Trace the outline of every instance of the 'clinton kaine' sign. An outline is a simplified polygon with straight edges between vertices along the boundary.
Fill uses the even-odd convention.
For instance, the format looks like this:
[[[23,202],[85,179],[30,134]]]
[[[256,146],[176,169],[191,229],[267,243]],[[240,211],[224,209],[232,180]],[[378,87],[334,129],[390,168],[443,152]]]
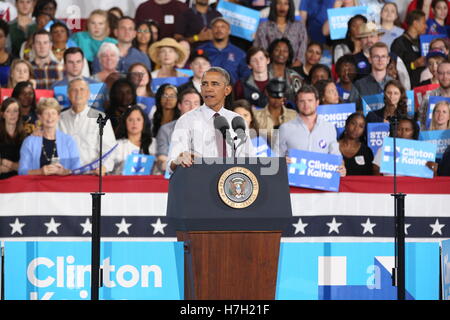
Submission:
[[[291,162],[288,166],[288,175],[289,185],[313,189],[339,192],[340,174],[337,170],[342,163],[342,157],[336,155],[312,152],[302,150],[290,149],[289,151],[289,155]]]

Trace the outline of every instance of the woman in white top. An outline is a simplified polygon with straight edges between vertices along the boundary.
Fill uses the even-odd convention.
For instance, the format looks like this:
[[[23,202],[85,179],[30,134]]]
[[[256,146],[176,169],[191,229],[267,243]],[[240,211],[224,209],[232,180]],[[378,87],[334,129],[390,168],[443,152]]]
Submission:
[[[153,79],[157,78],[176,77],[188,77],[188,75],[176,70],[176,66],[184,61],[187,54],[185,48],[178,43],[175,39],[171,38],[163,38],[163,39],[152,44],[149,49],[148,53],[152,61],[157,65],[155,71],[153,71],[151,75]]]
[[[150,125],[147,117],[139,105],[134,105],[129,107],[123,115],[120,122],[117,133],[117,141],[118,145],[112,156],[114,161],[114,168],[111,174],[120,175],[123,173],[123,169],[128,156],[134,153],[139,154],[154,155],[156,150],[154,150],[156,144],[152,143],[152,139],[150,129]]]
[[[446,130],[450,129],[450,103],[446,101],[441,101],[437,103],[436,104],[432,113],[432,118],[429,131],[430,130]]]

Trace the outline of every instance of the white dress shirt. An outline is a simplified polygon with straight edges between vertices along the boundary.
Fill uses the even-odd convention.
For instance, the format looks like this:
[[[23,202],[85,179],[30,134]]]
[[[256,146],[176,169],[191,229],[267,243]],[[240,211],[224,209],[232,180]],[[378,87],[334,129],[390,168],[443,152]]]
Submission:
[[[219,157],[218,148],[216,142],[216,135],[214,125],[214,117],[215,111],[203,104],[202,106],[186,113],[177,120],[171,140],[167,165],[170,171],[170,164],[183,152],[190,152],[204,158]],[[236,157],[254,157],[255,153],[247,129],[246,130],[247,139],[245,143],[237,148],[236,153]],[[230,125],[230,135],[234,138],[236,134],[231,127],[232,120],[236,117],[240,115],[222,107],[218,112],[221,116],[225,117]],[[232,154],[232,150],[231,146],[227,144],[227,154],[230,158]]]
[[[84,110],[79,113],[75,113],[71,108],[62,112],[58,126],[61,131],[72,136],[77,144],[80,154],[80,161],[82,166],[91,163],[99,158],[99,126],[97,123],[98,111],[87,106]],[[109,119],[103,129],[103,142],[102,153],[103,155],[112,149],[116,144],[115,136]],[[112,171],[114,164],[110,155],[107,159],[102,160],[107,172]]]

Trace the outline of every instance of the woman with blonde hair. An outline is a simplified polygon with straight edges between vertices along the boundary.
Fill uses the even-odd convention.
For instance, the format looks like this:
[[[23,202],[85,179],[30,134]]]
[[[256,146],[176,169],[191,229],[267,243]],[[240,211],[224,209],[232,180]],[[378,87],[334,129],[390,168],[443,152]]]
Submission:
[[[169,38],[163,38],[163,39],[152,44],[149,49],[148,53],[153,62],[155,62],[160,68],[153,71],[151,75],[154,80],[154,78],[177,77],[188,77],[188,75],[176,70],[176,66],[184,61],[187,54],[185,48],[178,43],[175,39]]]
[[[57,129],[58,123],[60,117],[61,107],[56,99],[52,98],[42,98],[39,103],[37,109],[38,117],[42,125],[42,136],[32,135],[27,137],[24,141],[20,150],[19,168],[18,169],[19,175],[69,175],[73,169],[80,167],[80,158],[78,149],[75,140],[70,136]]]
[[[27,61],[23,59],[15,59],[12,63],[10,69],[8,80],[7,88],[14,88],[17,83],[24,81],[30,81],[35,89],[36,85],[35,77],[32,65]]]
[[[450,129],[450,103],[447,101],[441,101],[437,103],[436,104],[432,113],[432,117],[430,126],[429,130],[445,130]]]
[[[109,42],[117,45],[117,40],[108,36],[109,32],[108,15],[106,11],[98,9],[91,12],[88,19],[87,23],[87,27],[88,31],[73,33],[72,40],[83,50],[85,57],[89,63],[93,62],[101,45],[105,42]]]

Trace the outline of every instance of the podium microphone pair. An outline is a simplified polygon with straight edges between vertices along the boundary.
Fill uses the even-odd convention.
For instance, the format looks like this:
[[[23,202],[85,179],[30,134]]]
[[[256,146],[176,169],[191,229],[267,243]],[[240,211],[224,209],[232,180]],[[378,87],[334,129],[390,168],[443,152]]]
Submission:
[[[233,157],[237,149],[241,145],[246,142],[247,136],[245,132],[246,125],[244,119],[240,116],[234,117],[231,124],[233,129],[236,134],[236,137],[232,138],[229,132],[230,126],[226,118],[222,116],[219,116],[214,119],[214,125],[215,129],[220,131],[224,140],[230,145],[233,151]],[[240,142],[237,146],[234,144],[234,140],[238,140],[239,138]]]

